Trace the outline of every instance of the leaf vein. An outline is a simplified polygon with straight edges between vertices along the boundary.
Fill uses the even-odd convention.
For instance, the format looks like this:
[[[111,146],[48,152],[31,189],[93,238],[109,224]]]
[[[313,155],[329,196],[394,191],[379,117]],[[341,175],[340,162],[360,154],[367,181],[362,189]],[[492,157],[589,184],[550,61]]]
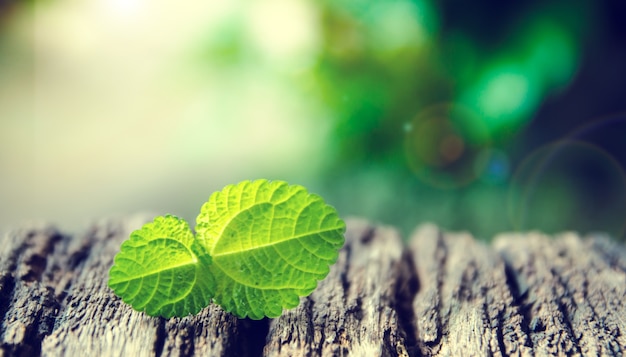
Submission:
[[[320,234],[329,232],[341,229],[341,225],[337,227],[333,227],[326,229],[308,232],[290,237],[282,240],[270,242],[263,244],[256,245],[252,247],[238,251],[234,251],[215,253],[214,252],[213,257],[220,257],[233,254],[237,254],[251,251],[267,247],[276,245],[282,243],[299,239],[309,236],[316,235],[320,235]],[[327,240],[321,238],[325,241]]]

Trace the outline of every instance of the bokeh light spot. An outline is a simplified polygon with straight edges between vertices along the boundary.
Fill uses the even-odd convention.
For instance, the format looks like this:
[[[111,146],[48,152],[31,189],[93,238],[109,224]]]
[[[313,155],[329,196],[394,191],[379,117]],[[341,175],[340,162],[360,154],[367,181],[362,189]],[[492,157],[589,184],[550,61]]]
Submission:
[[[522,74],[518,72],[503,70],[492,75],[492,77],[487,79],[484,89],[479,97],[478,107],[486,116],[495,120],[500,119],[505,120],[509,118],[515,117],[518,112],[522,111],[528,94],[529,88],[528,79]]]
[[[314,4],[305,0],[269,0],[255,3],[247,11],[247,19],[248,35],[252,42],[268,60],[272,64],[277,68],[288,68],[312,65],[314,56],[320,48],[321,43],[318,14]]]
[[[578,54],[579,50],[575,46],[571,37],[563,28],[553,21],[547,19],[543,20],[534,20],[528,24],[531,28],[530,33],[527,35],[528,43],[525,45],[528,49],[527,59],[525,64],[529,71],[536,79],[543,92],[547,92],[553,89],[562,89],[572,78],[576,70],[579,58]]]
[[[501,184],[506,182],[510,174],[510,162],[507,154],[500,150],[488,148],[481,151],[476,160],[476,167],[475,165],[476,175],[484,182],[490,184]]]
[[[423,2],[407,1],[395,1],[391,2],[377,2],[370,10],[366,19],[370,24],[372,44],[378,49],[384,51],[395,50],[408,47],[418,47],[429,41],[433,31],[434,26],[433,24],[436,17],[432,10],[427,3]]]

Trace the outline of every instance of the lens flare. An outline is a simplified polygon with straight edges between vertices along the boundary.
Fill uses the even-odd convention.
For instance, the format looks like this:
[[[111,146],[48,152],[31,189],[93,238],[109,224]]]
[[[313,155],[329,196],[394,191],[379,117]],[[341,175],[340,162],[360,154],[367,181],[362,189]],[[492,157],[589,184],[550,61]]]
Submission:
[[[405,136],[405,154],[408,165],[417,177],[430,186],[446,189],[456,188],[468,184],[476,179],[476,166],[480,165],[476,160],[480,152],[489,145],[490,141],[486,129],[472,113],[461,106],[446,103],[429,107],[414,117],[412,121],[405,124],[403,128]]]
[[[566,139],[546,145],[533,152],[519,165],[513,177],[507,203],[511,223],[516,230],[538,229],[552,233],[567,230],[574,230],[582,232],[603,231],[617,237],[622,237],[626,228],[626,178],[623,168],[615,158],[598,146],[578,140]]]

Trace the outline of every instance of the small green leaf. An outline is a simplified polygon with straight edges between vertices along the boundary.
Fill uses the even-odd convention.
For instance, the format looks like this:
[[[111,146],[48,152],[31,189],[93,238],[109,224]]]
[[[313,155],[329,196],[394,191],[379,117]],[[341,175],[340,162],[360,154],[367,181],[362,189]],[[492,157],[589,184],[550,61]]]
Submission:
[[[109,285],[117,295],[134,308],[153,316],[180,317],[196,313],[213,301],[241,318],[248,316],[253,319],[279,316],[284,309],[297,306],[300,297],[310,294],[329,271],[329,265],[333,264],[344,241],[345,224],[339,217],[335,209],[324,203],[321,197],[308,193],[303,187],[280,181],[254,180],[225,187],[222,191],[214,193],[204,205],[198,218],[195,237],[186,221],[173,216],[158,217],[130,235],[130,239],[123,243],[109,274]]]
[[[253,182],[248,181],[225,187],[222,191],[214,193],[202,208],[197,220],[197,239],[212,257],[213,263],[209,268],[217,284],[214,301],[237,316],[255,319],[279,316],[284,308],[291,308],[298,305],[300,296],[307,296],[317,287],[317,281],[322,279],[329,273],[329,266],[336,261],[339,250],[344,242],[345,223],[340,219],[335,209],[325,203],[320,196],[307,193],[304,187],[280,181],[257,180]]]
[[[153,222],[145,225],[139,230],[133,232],[128,240],[123,243],[120,251],[116,256],[109,274],[109,285],[118,296],[135,309],[153,316],[163,316],[167,318],[174,316],[183,316],[196,313],[201,309],[209,305],[215,290],[215,282],[212,275],[207,273],[212,259],[195,240],[187,222],[174,216],[155,217]]]

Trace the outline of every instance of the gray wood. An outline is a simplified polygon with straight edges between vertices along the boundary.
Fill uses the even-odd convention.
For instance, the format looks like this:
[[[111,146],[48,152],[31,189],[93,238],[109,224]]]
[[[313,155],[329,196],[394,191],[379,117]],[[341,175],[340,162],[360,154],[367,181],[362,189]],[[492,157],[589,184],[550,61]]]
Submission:
[[[267,323],[240,320],[214,306],[205,309],[197,316],[171,319],[153,318],[134,311],[114,295],[106,284],[109,269],[122,241],[128,237],[131,231],[138,228],[147,221],[146,217],[138,216],[130,219],[99,222],[82,235],[66,236],[50,226],[32,227],[4,234],[0,243],[0,300],[2,324],[0,330],[0,355],[31,356],[41,355],[52,356],[162,356],[221,355],[245,355],[261,350]],[[240,342],[243,335],[250,336],[257,345]],[[259,330],[262,336],[255,339]]]
[[[425,225],[416,232],[411,241],[410,248],[419,283],[419,290],[413,301],[417,338],[422,354],[431,355],[454,356],[468,355],[472,356],[495,355],[530,355],[533,353],[528,336],[523,329],[524,321],[523,309],[519,305],[515,290],[508,278],[506,266],[502,258],[486,245],[476,241],[468,234],[443,234],[434,226]]]
[[[395,229],[356,219],[349,219],[346,243],[328,276],[309,297],[302,298],[300,305],[276,319],[256,321],[235,318],[212,305],[198,315],[167,320],[145,316],[122,303],[106,286],[108,269],[122,241],[149,218],[144,216],[99,221],[81,234],[68,236],[50,225],[33,225],[0,234],[0,356],[201,356],[302,356],[537,355],[624,355],[626,350],[626,247],[600,235],[582,239],[573,233],[550,237],[537,233],[499,235],[491,244],[476,241],[468,233],[446,233],[431,225],[420,226],[405,245]]]
[[[375,227],[362,220],[351,220],[346,236],[346,243],[329,275],[310,296],[301,300],[301,304],[271,322],[264,354],[268,356],[280,356],[307,355],[322,356],[363,355],[398,355],[407,356],[410,348],[407,342],[406,332],[401,320],[401,311],[397,293],[404,278],[403,244],[397,232],[389,227]]]

